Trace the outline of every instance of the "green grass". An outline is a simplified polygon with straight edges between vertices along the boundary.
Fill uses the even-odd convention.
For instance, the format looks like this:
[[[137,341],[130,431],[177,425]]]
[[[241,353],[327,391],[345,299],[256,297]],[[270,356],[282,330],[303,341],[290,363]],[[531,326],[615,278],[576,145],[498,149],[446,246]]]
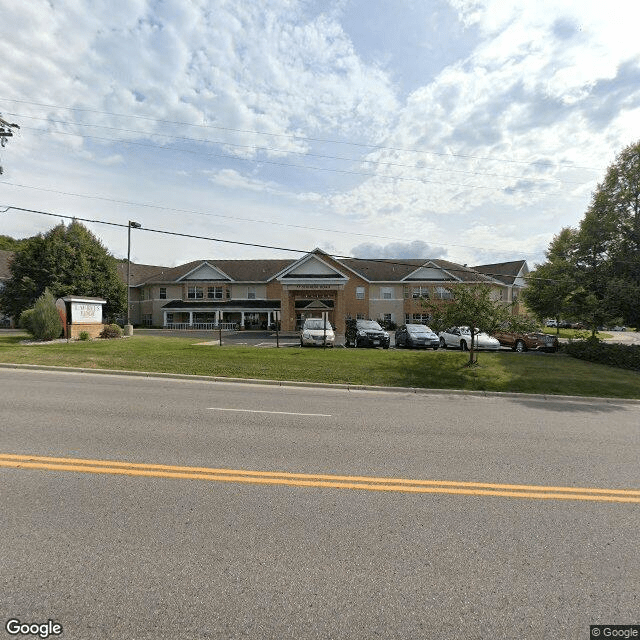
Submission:
[[[475,390],[627,398],[640,398],[640,374],[577,360],[560,354],[479,353],[479,365],[467,367],[468,354],[451,351],[416,351],[332,349],[269,348],[197,345],[198,339],[136,336],[126,339],[63,343],[30,346],[18,344],[23,337],[4,336],[0,338],[0,362],[121,370],[130,370],[229,377],[441,389]]]

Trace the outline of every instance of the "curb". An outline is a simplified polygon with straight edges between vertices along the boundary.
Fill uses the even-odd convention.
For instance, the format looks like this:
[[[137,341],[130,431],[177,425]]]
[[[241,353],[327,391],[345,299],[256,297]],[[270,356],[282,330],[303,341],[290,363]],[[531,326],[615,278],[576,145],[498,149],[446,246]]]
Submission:
[[[79,368],[48,365],[36,365],[12,363],[0,363],[0,369],[11,369],[106,375],[208,382],[229,383],[301,388],[335,389],[349,391],[365,391],[383,393],[403,393],[425,395],[444,395],[478,397],[488,397],[571,402],[591,403],[596,402],[612,404],[623,404],[640,405],[640,400],[632,399],[582,396],[534,394],[507,392],[443,389],[400,387],[387,387],[368,385],[341,383],[324,383],[297,381],[284,381],[264,379],[238,378],[171,373]]]

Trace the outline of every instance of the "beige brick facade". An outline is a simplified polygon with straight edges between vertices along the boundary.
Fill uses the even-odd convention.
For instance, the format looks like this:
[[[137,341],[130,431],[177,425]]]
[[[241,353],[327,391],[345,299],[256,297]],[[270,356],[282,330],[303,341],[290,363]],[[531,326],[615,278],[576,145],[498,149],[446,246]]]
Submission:
[[[511,300],[515,287],[473,269],[440,260],[375,261],[354,259],[338,260],[317,249],[298,260],[198,261],[174,268],[156,267],[158,274],[144,273],[146,281],[139,277],[131,287],[131,318],[133,323],[154,326],[200,326],[233,323],[245,328],[266,328],[274,323],[279,313],[282,331],[295,331],[306,317],[320,317],[324,311],[339,334],[343,333],[347,317],[392,321],[398,325],[427,317],[422,298],[446,300],[452,286],[488,282],[496,288],[496,296]]]

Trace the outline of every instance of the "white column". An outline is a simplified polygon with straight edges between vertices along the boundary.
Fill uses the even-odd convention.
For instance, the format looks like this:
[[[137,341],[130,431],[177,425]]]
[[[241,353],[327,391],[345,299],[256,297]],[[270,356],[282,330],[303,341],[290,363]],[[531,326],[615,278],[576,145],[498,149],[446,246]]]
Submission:
[[[216,325],[220,325],[221,323],[221,310],[216,310]]]
[[[241,314],[241,328],[244,328],[245,324],[245,312],[242,311]]]
[[[163,312],[163,327],[166,327],[167,325],[167,312],[165,309]]]
[[[193,313],[191,310],[189,313],[189,324],[190,326],[193,325]]]
[[[271,311],[267,311],[267,329],[269,329],[272,323],[271,318]]]

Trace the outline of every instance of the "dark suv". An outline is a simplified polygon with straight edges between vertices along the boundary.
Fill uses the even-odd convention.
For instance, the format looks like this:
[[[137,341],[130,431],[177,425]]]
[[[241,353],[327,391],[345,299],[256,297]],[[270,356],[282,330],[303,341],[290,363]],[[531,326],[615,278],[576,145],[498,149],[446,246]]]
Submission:
[[[381,346],[385,349],[388,349],[390,345],[390,336],[377,322],[369,320],[361,320],[347,319],[346,323],[345,340],[345,346],[364,347],[376,347]]]

